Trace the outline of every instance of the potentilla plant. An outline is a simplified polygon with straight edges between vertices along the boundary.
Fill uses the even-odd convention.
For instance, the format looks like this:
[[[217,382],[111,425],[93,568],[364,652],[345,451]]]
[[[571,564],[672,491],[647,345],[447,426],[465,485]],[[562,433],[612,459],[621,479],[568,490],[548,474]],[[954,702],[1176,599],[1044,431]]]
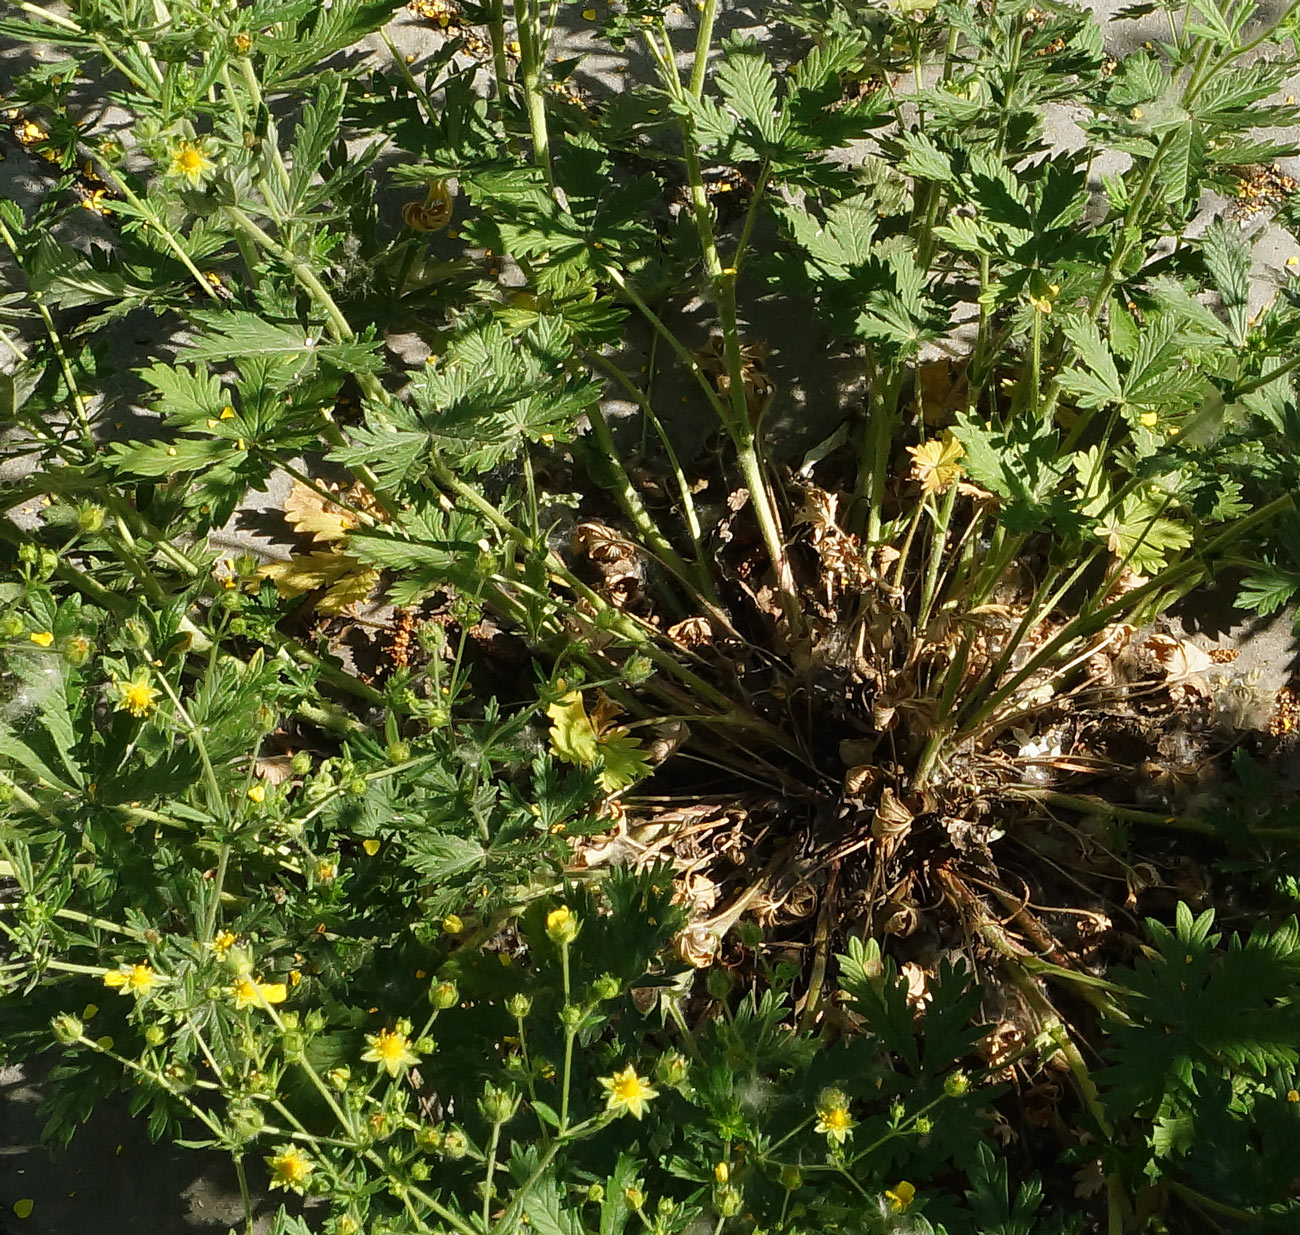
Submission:
[[[716,969],[702,994],[657,957],[674,929],[668,872],[563,881],[583,835],[622,831],[631,790],[673,749],[846,820],[873,904],[914,878],[996,956],[1041,1030],[1022,1057],[1064,1060],[1096,1137],[1118,1142],[1081,1052],[1036,984],[1046,974],[1113,1011],[1108,992],[1013,944],[972,886],[994,888],[1023,922],[1030,901],[998,883],[988,828],[932,860],[917,820],[968,826],[1004,797],[1006,743],[1047,749],[1053,710],[1095,697],[1096,665],[1163,609],[1226,566],[1245,576],[1242,604],[1269,612],[1294,591],[1297,295],[1288,282],[1252,317],[1248,216],[1200,220],[1206,189],[1289,210],[1283,133],[1300,115],[1278,92],[1295,63],[1296,8],[1265,16],[1248,3],[1167,7],[1168,38],[1113,62],[1092,14],[1067,5],[929,3],[792,5],[797,54],[718,33],[718,0],[683,15],[666,6],[412,5],[448,37],[418,64],[394,44],[391,2],[209,4],[86,0],[62,12],[18,3],[0,33],[54,49],[9,90],[14,139],[48,164],[48,193],[30,212],[0,201],[0,235],[17,278],[4,301],[6,451],[32,466],[8,494],[27,522],[3,520],[6,810],[6,976],[32,1022],[11,1041],[26,1051],[55,1032],[68,1051],[50,1114],[62,1137],[123,1077],[159,1136],[200,1133],[287,1191],[328,1198],[337,1230],[715,1228],[962,1229],[961,1176],[985,1230],[1024,1228],[1038,1201],[977,1145],[966,1082],[952,1071],[974,1044],[968,977],[953,970],[933,990],[919,1049],[903,987],[869,949],[848,952],[840,979],[869,1030],[826,1052],[783,1030],[790,973],[759,970],[768,993],[735,995]],[[867,390],[794,474],[781,463],[780,404],[751,310],[768,298],[820,317]],[[277,473],[291,480],[289,560],[222,556],[208,538]],[[563,15],[588,24],[637,85],[597,99],[556,37]],[[152,418],[123,423],[115,333],[151,317],[173,341],[133,365],[134,394]],[[683,380],[718,434],[697,460],[659,392],[664,371]],[[1118,1157],[1101,1170],[1110,1230],[1133,1225],[1135,1184]],[[821,1017],[830,925],[819,931],[799,1021]],[[1066,107],[1080,118],[1081,145],[1050,149],[1044,117]],[[686,296],[712,317],[707,340],[682,324]],[[1128,160],[1093,193],[1089,169],[1110,153]],[[609,422],[611,398],[633,405],[639,425]],[[110,101],[129,121],[110,132],[96,118]],[[78,247],[72,221],[94,225],[102,243]]]

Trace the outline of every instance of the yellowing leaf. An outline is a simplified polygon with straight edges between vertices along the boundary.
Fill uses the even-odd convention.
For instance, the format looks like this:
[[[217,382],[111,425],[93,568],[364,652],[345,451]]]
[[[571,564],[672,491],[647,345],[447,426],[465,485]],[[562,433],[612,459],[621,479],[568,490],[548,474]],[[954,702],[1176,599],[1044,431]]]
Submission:
[[[547,714],[552,723],[549,733],[552,752],[560,759],[584,767],[594,767],[599,759],[603,765],[597,781],[606,792],[615,793],[649,773],[651,769],[642,746],[622,727],[610,727],[599,735],[583,704],[580,692],[572,691],[547,707]]]
[[[547,715],[552,723],[549,735],[552,752],[561,760],[588,768],[596,763],[598,748],[596,731],[583,706],[580,692],[572,691],[547,707]]]
[[[317,543],[329,543],[345,539],[349,531],[360,523],[356,516],[295,479],[284,505],[285,517],[298,534],[310,534]]]
[[[919,445],[907,448],[913,459],[911,475],[921,483],[923,495],[927,497],[946,491],[965,473],[959,461],[965,455],[964,446],[950,433],[946,433],[942,438],[930,440]]]
[[[297,555],[286,562],[269,564],[258,571],[259,577],[270,579],[282,596],[290,598],[323,589],[324,593],[317,605],[318,612],[336,616],[349,606],[366,599],[378,580],[378,572],[346,554],[332,551],[317,551],[303,555]]]

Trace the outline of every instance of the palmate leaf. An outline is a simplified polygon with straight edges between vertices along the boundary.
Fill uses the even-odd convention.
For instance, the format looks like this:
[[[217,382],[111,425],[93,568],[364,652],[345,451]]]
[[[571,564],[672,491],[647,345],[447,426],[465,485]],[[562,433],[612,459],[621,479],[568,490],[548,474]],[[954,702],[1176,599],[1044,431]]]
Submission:
[[[338,76],[326,78],[317,85],[314,97],[305,104],[295,132],[291,151],[288,193],[288,212],[293,215],[303,208],[313,178],[319,170],[331,145],[338,135],[346,90],[345,80]]]
[[[347,373],[373,373],[381,367],[383,359],[377,354],[382,343],[373,336],[342,342],[328,342],[319,328],[307,329],[297,324],[269,322],[254,312],[235,310],[219,312],[195,312],[194,316],[208,328],[206,333],[186,348],[186,356],[203,361],[218,361],[259,356],[303,361],[307,366],[319,360]]]
[[[1067,471],[1066,464],[1057,458],[1057,435],[1050,425],[1029,423],[1023,419],[1007,431],[984,426],[974,415],[958,415],[954,433],[967,452],[963,461],[967,472],[975,482],[1002,498],[1005,504],[1003,520],[1011,531],[1022,532],[1039,530],[1051,521],[1062,522],[1070,513],[1062,501],[1061,486]]]

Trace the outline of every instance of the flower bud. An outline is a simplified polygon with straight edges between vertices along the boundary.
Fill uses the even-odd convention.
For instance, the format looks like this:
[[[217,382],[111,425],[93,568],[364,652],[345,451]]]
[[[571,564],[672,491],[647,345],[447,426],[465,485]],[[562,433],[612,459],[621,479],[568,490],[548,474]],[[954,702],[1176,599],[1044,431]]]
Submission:
[[[14,613],[9,613],[0,618],[0,637],[9,638],[16,638],[21,634],[24,628],[24,622]]]
[[[89,639],[80,635],[69,637],[61,647],[61,653],[65,663],[75,668],[82,667],[90,657],[93,647]]]
[[[78,506],[76,520],[77,525],[80,531],[86,534],[95,534],[101,531],[104,525],[106,513],[104,507],[92,502],[83,502]]]
[[[297,1062],[303,1058],[305,1050],[305,1039],[302,1033],[297,1031],[290,1031],[283,1034],[281,1040],[281,1048],[285,1059],[290,1062]]]
[[[326,1077],[332,1087],[341,1092],[347,1088],[351,1079],[350,1067],[341,1065],[327,1071]]]
[[[325,1028],[327,1021],[325,1014],[319,1009],[311,1009],[304,1019],[304,1028],[309,1033],[319,1033]]]
[[[469,1143],[465,1133],[458,1128],[453,1128],[446,1133],[443,1139],[442,1151],[446,1157],[452,1160],[458,1160],[464,1158],[469,1153]]]
[[[720,1184],[724,1184],[728,1182],[730,1177],[729,1168],[729,1163],[722,1161],[715,1164],[713,1172],[715,1183]]]
[[[464,924],[462,919],[456,914],[449,914],[442,920],[442,929],[443,933],[452,936],[458,936],[464,929]]]
[[[655,1071],[655,1078],[666,1087],[679,1088],[686,1082],[689,1072],[689,1061],[677,1050],[671,1050],[660,1056],[656,1064]]]
[[[415,1131],[414,1138],[415,1144],[422,1152],[439,1152],[443,1148],[444,1136],[440,1129],[429,1125],[422,1125]]]
[[[914,1126],[916,1133],[920,1136],[928,1136],[933,1129],[933,1122],[929,1117],[921,1116],[915,1120]]]
[[[162,1045],[166,1040],[166,1032],[160,1025],[150,1025],[145,1029],[144,1038],[146,1043],[149,1047],[156,1048]]]
[[[65,1046],[74,1044],[79,1040],[84,1031],[84,1026],[81,1020],[74,1015],[65,1013],[53,1017],[51,1021],[51,1029],[57,1041]]]
[[[567,1004],[560,1010],[559,1019],[561,1024],[566,1030],[576,1031],[583,1018],[583,1010],[575,1004]]]
[[[706,990],[710,997],[717,1000],[725,999],[730,993],[732,985],[730,974],[724,969],[716,967],[709,969],[706,979]]]
[[[739,1190],[728,1183],[715,1189],[715,1203],[720,1216],[726,1218],[735,1217],[740,1211],[744,1200]]]
[[[510,1015],[519,1021],[525,1020],[531,1012],[532,1000],[527,994],[517,993],[509,998],[506,1003],[506,1008]]]
[[[454,982],[443,981],[431,986],[429,993],[429,1002],[434,1009],[439,1011],[448,1009],[456,1004],[458,1000],[458,988]]]
[[[478,1106],[480,1113],[486,1122],[493,1125],[503,1125],[511,1119],[518,1107],[519,1099],[509,1091],[500,1089],[488,1082],[485,1088],[483,1097],[479,1101]]]
[[[612,1000],[620,995],[622,988],[621,982],[611,974],[605,973],[594,981],[591,988],[591,992],[594,999],[600,1001]]]
[[[298,776],[305,776],[311,771],[312,763],[310,754],[306,751],[300,750],[294,754],[290,766],[293,773]]]
[[[232,1103],[228,1113],[229,1124],[240,1140],[251,1140],[260,1133],[266,1121],[258,1105],[251,1102]]]
[[[368,788],[368,782],[364,776],[359,775],[355,775],[347,779],[344,787],[347,794],[354,797],[361,797],[365,795]]]
[[[594,1183],[588,1186],[586,1195],[589,1202],[596,1204],[602,1204],[605,1198],[605,1189],[603,1185],[599,1183]]]
[[[646,1198],[644,1192],[638,1187],[634,1185],[625,1188],[624,1193],[625,1200],[633,1211],[638,1212],[644,1207]]]
[[[37,546],[30,542],[25,542],[19,547],[18,555],[21,562],[28,565],[34,565],[38,559],[39,554],[39,550]]]
[[[409,743],[404,741],[395,741],[388,744],[386,754],[390,763],[396,765],[408,761],[411,757],[411,747]]]
[[[793,1192],[802,1186],[803,1178],[801,1168],[794,1164],[787,1164],[781,1168],[779,1179],[781,1186],[788,1191]]]

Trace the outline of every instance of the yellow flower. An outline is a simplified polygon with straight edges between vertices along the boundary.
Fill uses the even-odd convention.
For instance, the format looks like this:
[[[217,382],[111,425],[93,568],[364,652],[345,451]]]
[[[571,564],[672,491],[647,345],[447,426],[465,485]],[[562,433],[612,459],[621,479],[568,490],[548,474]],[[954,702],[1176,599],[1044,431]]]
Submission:
[[[196,142],[186,140],[178,143],[173,149],[167,173],[168,176],[186,180],[193,187],[199,187],[216,165]]]
[[[619,1115],[625,1111],[638,1120],[642,1117],[649,1102],[658,1096],[658,1091],[651,1087],[647,1079],[639,1076],[631,1064],[609,1077],[599,1078],[599,1083],[606,1092],[606,1110]]]
[[[118,989],[121,994],[132,994],[138,997],[147,996],[160,981],[160,977],[152,967],[146,963],[130,965],[123,964],[116,970],[111,970],[103,974],[103,983],[110,988]]]
[[[408,1035],[410,1024],[400,1020],[394,1030],[384,1029],[377,1034],[365,1036],[369,1048],[361,1056],[362,1061],[377,1063],[392,1077],[397,1077],[405,1068],[419,1063],[419,1057],[411,1047]]]
[[[950,433],[946,433],[941,439],[932,439],[917,446],[907,448],[913,459],[911,475],[921,483],[923,495],[929,497],[945,491],[963,475],[963,469],[958,461],[964,456],[964,446]]]
[[[223,954],[227,952],[237,941],[237,936],[234,932],[227,930],[222,930],[216,936],[213,941],[213,947],[218,953]]]
[[[892,1188],[886,1191],[885,1196],[889,1202],[891,1210],[896,1213],[904,1212],[909,1208],[915,1197],[916,1189],[909,1181],[901,1181]]]
[[[247,791],[247,795],[248,799],[256,804],[260,804],[264,801],[266,794],[265,786],[259,783],[251,786]]]
[[[126,681],[116,681],[113,686],[118,695],[117,711],[126,711],[135,718],[142,718],[148,714],[161,692],[148,683],[146,670],[140,670],[133,679]]]
[[[815,1127],[815,1131],[825,1135],[830,1143],[841,1146],[848,1137],[855,1124],[848,1110],[846,1096],[839,1089],[826,1089],[819,1095],[817,1107],[818,1118]]]
[[[1142,426],[1148,428],[1154,428],[1158,422],[1158,414],[1153,411],[1148,411],[1140,414],[1139,421]]]
[[[53,633],[46,631],[35,631],[30,634],[29,638],[31,642],[43,648],[47,648],[51,646],[54,640]]]
[[[295,1146],[287,1145],[282,1147],[273,1155],[267,1156],[265,1160],[271,1175],[271,1187],[302,1192],[306,1181],[315,1168],[313,1164],[302,1151]]]
[[[1045,315],[1050,315],[1052,311],[1052,301],[1046,297],[1037,297],[1029,294],[1028,298],[1029,304],[1039,313]]]
[[[282,1003],[287,999],[287,986],[282,983],[269,984],[257,982],[246,976],[238,981],[233,989],[233,993],[236,1007],[241,1009],[251,1006],[264,1006]]]
[[[568,944],[576,938],[579,930],[579,919],[568,906],[561,906],[546,915],[546,932],[549,938],[558,945]]]

